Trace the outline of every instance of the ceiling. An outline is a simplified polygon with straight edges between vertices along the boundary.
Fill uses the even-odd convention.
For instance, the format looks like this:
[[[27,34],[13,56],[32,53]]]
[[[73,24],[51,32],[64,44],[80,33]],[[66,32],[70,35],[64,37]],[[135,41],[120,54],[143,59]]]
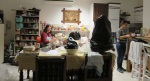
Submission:
[[[44,0],[47,1],[62,1],[69,2],[73,2],[73,0]]]

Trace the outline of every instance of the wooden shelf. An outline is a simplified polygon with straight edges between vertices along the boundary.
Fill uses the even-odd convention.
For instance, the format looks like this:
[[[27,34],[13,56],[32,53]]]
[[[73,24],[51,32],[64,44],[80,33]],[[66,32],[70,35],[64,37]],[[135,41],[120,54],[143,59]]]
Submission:
[[[38,34],[15,34],[18,35],[31,35],[29,36],[36,35],[40,35]]]
[[[75,30],[51,30],[55,32],[56,31],[70,31],[75,32]],[[76,31],[79,32],[90,32],[88,31]]]
[[[126,15],[120,14],[120,16],[129,16],[131,15]]]
[[[70,36],[68,35],[72,32],[76,32],[73,30],[52,30],[52,34],[62,33],[67,36]],[[80,33],[81,37],[83,36],[83,37],[87,36],[85,37],[89,37],[89,35],[90,31],[88,30],[86,31],[76,31]]]
[[[36,40],[15,40],[17,41],[28,42],[36,42]]]
[[[41,10],[24,10],[26,11],[30,11],[33,12],[31,11],[35,12],[39,12]],[[14,10],[13,8],[13,11],[25,11],[23,10]]]
[[[15,31],[16,32],[14,38],[14,48],[15,51],[16,49],[18,47],[22,47],[26,44],[31,45],[29,44],[27,43],[31,43],[32,46],[33,44],[34,45],[37,40],[36,39],[35,37],[32,41],[32,39],[30,38],[38,36],[39,34],[39,22],[40,10],[12,10],[16,12],[16,16],[15,14],[16,19],[14,20],[16,20],[15,23],[16,24]],[[25,37],[28,37],[28,39],[27,41]],[[17,40],[18,36],[19,38],[21,39]],[[16,54],[16,51],[13,52],[15,53],[13,54]],[[27,13],[22,13],[25,11]],[[17,46],[15,46],[15,45],[19,45]],[[22,25],[22,29],[21,27]],[[20,17],[22,18],[19,18]],[[20,50],[21,52],[21,49]]]
[[[38,28],[31,28],[24,27],[24,28],[21,29],[40,29]]]
[[[17,47],[24,47],[22,46],[14,46]]]
[[[40,17],[38,16],[22,16],[23,17]],[[15,15],[17,16],[21,16],[21,15]]]
[[[14,34],[17,35],[22,35],[31,36],[35,36],[40,34]]]
[[[40,28],[31,28],[25,27],[23,28],[19,28],[15,30],[27,29],[30,30],[32,29],[33,30],[38,30]]]
[[[15,22],[18,23],[39,23],[37,22]]]

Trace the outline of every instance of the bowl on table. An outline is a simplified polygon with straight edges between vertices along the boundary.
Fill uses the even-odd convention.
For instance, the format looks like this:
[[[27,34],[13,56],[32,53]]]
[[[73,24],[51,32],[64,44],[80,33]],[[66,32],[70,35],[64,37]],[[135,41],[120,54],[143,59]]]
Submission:
[[[67,54],[70,55],[75,55],[78,50],[79,49],[66,49]]]

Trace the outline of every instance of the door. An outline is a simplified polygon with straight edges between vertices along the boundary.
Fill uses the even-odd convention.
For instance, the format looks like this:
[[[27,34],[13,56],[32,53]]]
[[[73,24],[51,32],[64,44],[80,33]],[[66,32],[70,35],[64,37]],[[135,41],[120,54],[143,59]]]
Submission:
[[[93,21],[97,21],[95,20],[101,15],[106,15],[108,18],[108,4],[96,3],[94,3],[94,8]]]

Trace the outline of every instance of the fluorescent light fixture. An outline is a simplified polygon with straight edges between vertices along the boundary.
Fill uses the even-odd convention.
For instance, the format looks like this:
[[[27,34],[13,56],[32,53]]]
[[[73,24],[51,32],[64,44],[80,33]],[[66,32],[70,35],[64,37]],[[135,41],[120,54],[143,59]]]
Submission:
[[[73,0],[44,0],[47,1],[62,1],[69,2],[73,2]]]

